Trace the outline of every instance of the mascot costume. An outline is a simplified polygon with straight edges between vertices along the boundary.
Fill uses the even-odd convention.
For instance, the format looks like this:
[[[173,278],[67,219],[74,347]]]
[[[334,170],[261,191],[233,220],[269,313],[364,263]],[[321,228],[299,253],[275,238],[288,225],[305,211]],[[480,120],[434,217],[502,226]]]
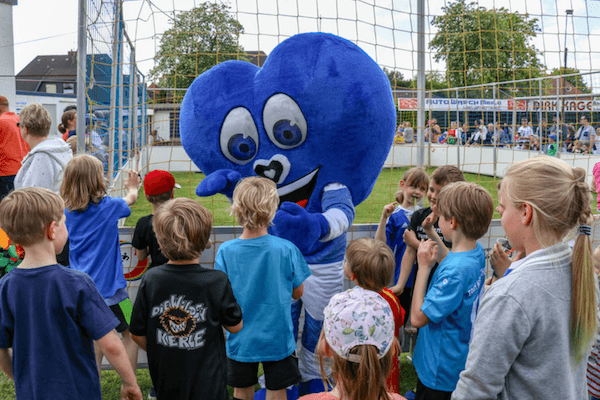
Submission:
[[[333,295],[343,290],[343,267],[347,232],[355,216],[354,207],[366,199],[373,187],[391,147],[395,131],[396,113],[390,83],[384,72],[368,55],[352,42],[330,34],[308,33],[294,36],[280,43],[268,57],[262,69],[246,61],[227,61],[217,65],[197,77],[188,90],[182,103],[180,117],[181,142],[192,161],[208,176],[197,186],[197,196],[210,196],[220,192],[231,199],[236,183],[245,177],[258,175],[273,180],[277,185],[281,203],[270,230],[272,234],[290,240],[301,250],[313,274],[304,282],[304,296],[293,305],[294,327],[296,335],[301,307],[305,306],[305,322],[298,354],[302,381],[299,393],[323,391],[320,372],[314,353],[322,326],[323,310]]]

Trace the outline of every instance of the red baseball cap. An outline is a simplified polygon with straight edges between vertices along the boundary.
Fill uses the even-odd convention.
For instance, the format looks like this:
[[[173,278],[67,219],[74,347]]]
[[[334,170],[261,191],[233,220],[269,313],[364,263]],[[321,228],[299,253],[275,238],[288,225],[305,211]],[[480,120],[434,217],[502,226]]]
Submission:
[[[164,193],[169,192],[174,188],[180,188],[182,187],[175,182],[174,178],[169,172],[162,170],[155,170],[150,172],[145,176],[144,181],[144,190],[145,194],[150,196],[159,195]]]

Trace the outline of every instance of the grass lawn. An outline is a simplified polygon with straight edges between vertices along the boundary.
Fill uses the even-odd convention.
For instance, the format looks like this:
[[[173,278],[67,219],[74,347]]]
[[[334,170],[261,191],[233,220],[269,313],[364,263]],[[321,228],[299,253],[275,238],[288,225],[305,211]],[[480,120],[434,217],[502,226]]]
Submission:
[[[394,195],[399,181],[408,167],[400,168],[384,169],[378,178],[371,195],[362,203],[356,207],[356,215],[354,223],[377,223],[381,216],[381,212],[384,205],[394,201]],[[211,197],[200,198],[194,193],[199,182],[204,178],[203,174],[191,172],[173,172],[176,181],[183,187],[175,190],[175,197],[187,197],[198,201],[210,211],[213,216],[215,226],[229,226],[237,224],[234,217],[230,216],[227,210],[229,203],[225,196],[219,194]],[[143,194],[143,189],[140,189],[140,196],[137,202],[132,208],[132,214],[126,221],[125,225],[134,227],[139,218],[152,213],[152,207]],[[466,180],[480,184],[489,191],[496,205],[497,192],[495,188],[498,180],[488,176],[464,173]],[[495,210],[493,218],[499,218],[499,214]],[[429,175],[434,168],[428,170]],[[425,206],[427,201],[425,196]]]
[[[102,400],[119,400],[120,396],[121,378],[113,371],[103,371],[101,383],[102,389]],[[411,362],[406,358],[406,354],[402,354],[400,364],[400,387],[401,395],[416,388],[417,379],[416,374]],[[15,400],[14,383],[7,378],[5,374],[0,372],[0,400]],[[147,369],[139,369],[136,374],[139,385],[143,393],[143,398],[146,399],[152,383]],[[233,389],[228,387],[231,399],[233,393]],[[259,368],[259,375],[261,375],[262,368]]]

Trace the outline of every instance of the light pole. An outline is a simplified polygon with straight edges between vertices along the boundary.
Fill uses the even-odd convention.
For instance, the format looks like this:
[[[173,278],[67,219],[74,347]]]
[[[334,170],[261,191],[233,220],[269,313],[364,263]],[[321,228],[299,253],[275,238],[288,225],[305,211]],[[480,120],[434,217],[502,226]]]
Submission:
[[[567,11],[566,9],[565,22],[565,40],[564,42],[565,46],[564,63],[564,67],[566,71],[567,65],[567,57],[568,53],[567,42],[568,20],[568,16],[573,14],[573,10],[572,9],[568,9]]]

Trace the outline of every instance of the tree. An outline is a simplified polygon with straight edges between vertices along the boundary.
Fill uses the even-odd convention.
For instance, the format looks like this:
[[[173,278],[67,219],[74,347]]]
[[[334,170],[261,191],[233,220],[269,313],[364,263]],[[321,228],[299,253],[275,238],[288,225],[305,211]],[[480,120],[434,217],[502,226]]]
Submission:
[[[229,6],[222,3],[206,2],[188,11],[182,12],[176,15],[173,21],[173,26],[162,35],[160,42],[160,48],[155,57],[155,66],[150,72],[151,79],[157,81],[160,86],[171,88],[187,88],[198,75],[215,65],[226,60],[237,59],[247,60],[243,48],[238,44],[240,35],[243,31],[243,27],[229,12]]]
[[[504,8],[488,10],[474,2],[467,4],[465,0],[458,0],[442,8],[444,15],[433,17],[432,24],[438,31],[428,47],[437,52],[433,59],[446,61],[449,86],[455,87],[532,78],[541,76],[544,68],[538,58],[539,52],[531,42],[539,30],[537,19],[529,19],[527,14],[512,13]]]
[[[391,84],[392,88],[407,88],[411,86],[411,81],[405,79],[403,74],[399,71],[387,69],[386,67],[383,67],[383,71],[387,76]]]
[[[580,91],[584,93],[590,93],[592,92],[587,83],[583,79],[582,75],[577,75],[573,76],[569,76],[562,78],[567,82],[571,84]],[[581,72],[578,69],[568,68],[563,67],[559,68],[554,68],[550,75],[561,75],[576,74]]]

